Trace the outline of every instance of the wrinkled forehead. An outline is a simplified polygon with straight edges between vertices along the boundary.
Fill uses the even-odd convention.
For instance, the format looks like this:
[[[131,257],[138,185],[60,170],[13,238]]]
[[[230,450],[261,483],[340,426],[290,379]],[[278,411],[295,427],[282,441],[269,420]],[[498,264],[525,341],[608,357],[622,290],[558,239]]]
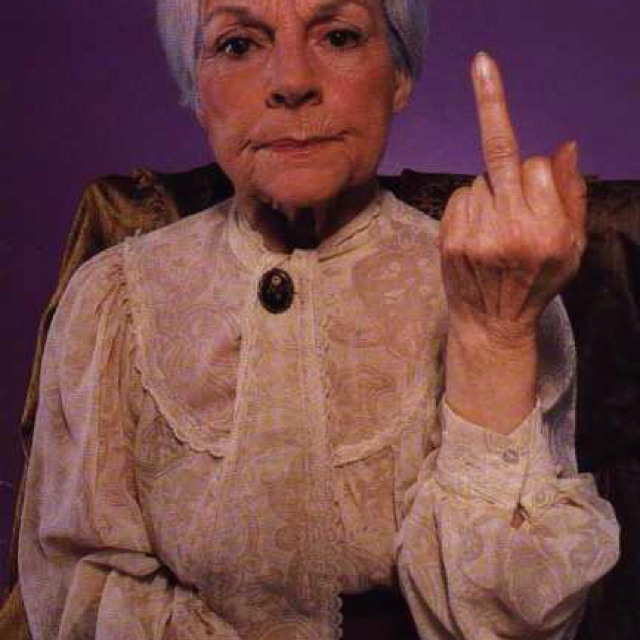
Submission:
[[[329,18],[333,16],[364,15],[375,20],[382,18],[381,0],[201,0],[200,6],[201,16],[201,21],[208,22],[222,16],[239,15],[254,16],[267,19],[276,22],[298,21],[307,22],[318,18]]]

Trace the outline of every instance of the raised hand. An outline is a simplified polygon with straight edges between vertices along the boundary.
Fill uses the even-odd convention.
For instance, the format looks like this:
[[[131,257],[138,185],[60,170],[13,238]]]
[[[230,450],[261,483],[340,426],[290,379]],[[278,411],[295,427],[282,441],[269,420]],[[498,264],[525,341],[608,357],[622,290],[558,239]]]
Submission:
[[[481,52],[475,58],[472,72],[486,173],[476,178],[471,187],[458,189],[448,202],[441,226],[440,245],[443,278],[449,310],[446,374],[446,394],[449,405],[462,416],[483,426],[508,434],[531,410],[535,404],[537,360],[536,333],[537,321],[545,307],[577,270],[585,243],[585,183],[577,168],[577,148],[574,142],[561,144],[552,157],[533,157],[521,162],[517,140],[511,124],[499,71],[495,61]]]
[[[472,73],[486,174],[477,178],[471,187],[457,190],[447,205],[441,229],[441,250],[444,281],[449,305],[451,322],[485,330],[497,340],[511,340],[519,335],[533,332],[538,318],[549,300],[556,294],[577,270],[585,242],[585,184],[577,168],[577,151],[575,143],[563,143],[551,158],[533,157],[521,162],[517,140],[511,124],[502,83],[497,65],[488,55],[481,53],[475,57]]]

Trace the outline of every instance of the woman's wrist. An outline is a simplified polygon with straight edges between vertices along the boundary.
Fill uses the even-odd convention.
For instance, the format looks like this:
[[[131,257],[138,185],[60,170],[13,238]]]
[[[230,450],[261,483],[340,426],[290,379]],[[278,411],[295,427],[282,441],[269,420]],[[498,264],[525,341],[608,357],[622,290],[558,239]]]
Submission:
[[[452,325],[448,333],[446,361],[446,395],[449,406],[459,415],[469,421],[494,431],[507,434],[514,430],[534,408],[536,397],[537,349],[535,332],[514,327],[488,330],[484,328]]]

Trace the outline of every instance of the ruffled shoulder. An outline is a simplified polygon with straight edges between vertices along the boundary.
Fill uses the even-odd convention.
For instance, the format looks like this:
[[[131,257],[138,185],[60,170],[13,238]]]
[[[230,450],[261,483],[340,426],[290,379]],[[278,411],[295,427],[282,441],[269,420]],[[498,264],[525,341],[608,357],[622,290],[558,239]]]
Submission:
[[[76,451],[85,450],[91,453],[77,453],[87,466],[94,454],[102,459],[104,452],[101,443],[118,441],[132,436],[143,393],[135,363],[135,354],[128,295],[124,272],[122,246],[115,246],[99,254],[84,264],[74,273],[63,294],[52,320],[44,350],[34,437],[38,440],[53,438],[60,446],[72,443]],[[73,465],[80,462],[71,458],[63,464]]]
[[[80,384],[87,369],[97,364],[98,352],[101,346],[108,348],[109,339],[124,329],[129,314],[126,285],[123,269],[122,245],[105,250],[82,265],[71,278],[62,296],[50,327],[44,357],[41,385],[46,386],[53,369],[47,366],[53,359],[57,363],[56,370],[62,388]]]

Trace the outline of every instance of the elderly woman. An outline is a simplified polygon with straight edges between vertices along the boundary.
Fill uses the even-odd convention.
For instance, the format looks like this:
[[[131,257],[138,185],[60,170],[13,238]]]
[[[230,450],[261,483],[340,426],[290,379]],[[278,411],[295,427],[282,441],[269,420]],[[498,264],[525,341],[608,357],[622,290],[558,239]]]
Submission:
[[[235,189],[233,198],[212,209],[104,252],[80,269],[69,286],[52,325],[46,349],[34,446],[29,468],[20,553],[21,586],[34,639],[327,640],[340,637],[340,596],[378,589],[402,592],[422,639],[573,638],[589,586],[616,562],[618,530],[611,508],[597,494],[590,476],[577,474],[572,447],[574,382],[571,332],[556,294],[577,268],[584,243],[584,188],[574,143],[563,144],[552,157],[520,161],[496,64],[485,53],[477,54],[472,69],[487,174],[454,194],[439,225],[378,187],[376,176],[392,116],[406,105],[419,70],[425,31],[422,0],[201,0],[159,0],[160,24],[171,66]]]

